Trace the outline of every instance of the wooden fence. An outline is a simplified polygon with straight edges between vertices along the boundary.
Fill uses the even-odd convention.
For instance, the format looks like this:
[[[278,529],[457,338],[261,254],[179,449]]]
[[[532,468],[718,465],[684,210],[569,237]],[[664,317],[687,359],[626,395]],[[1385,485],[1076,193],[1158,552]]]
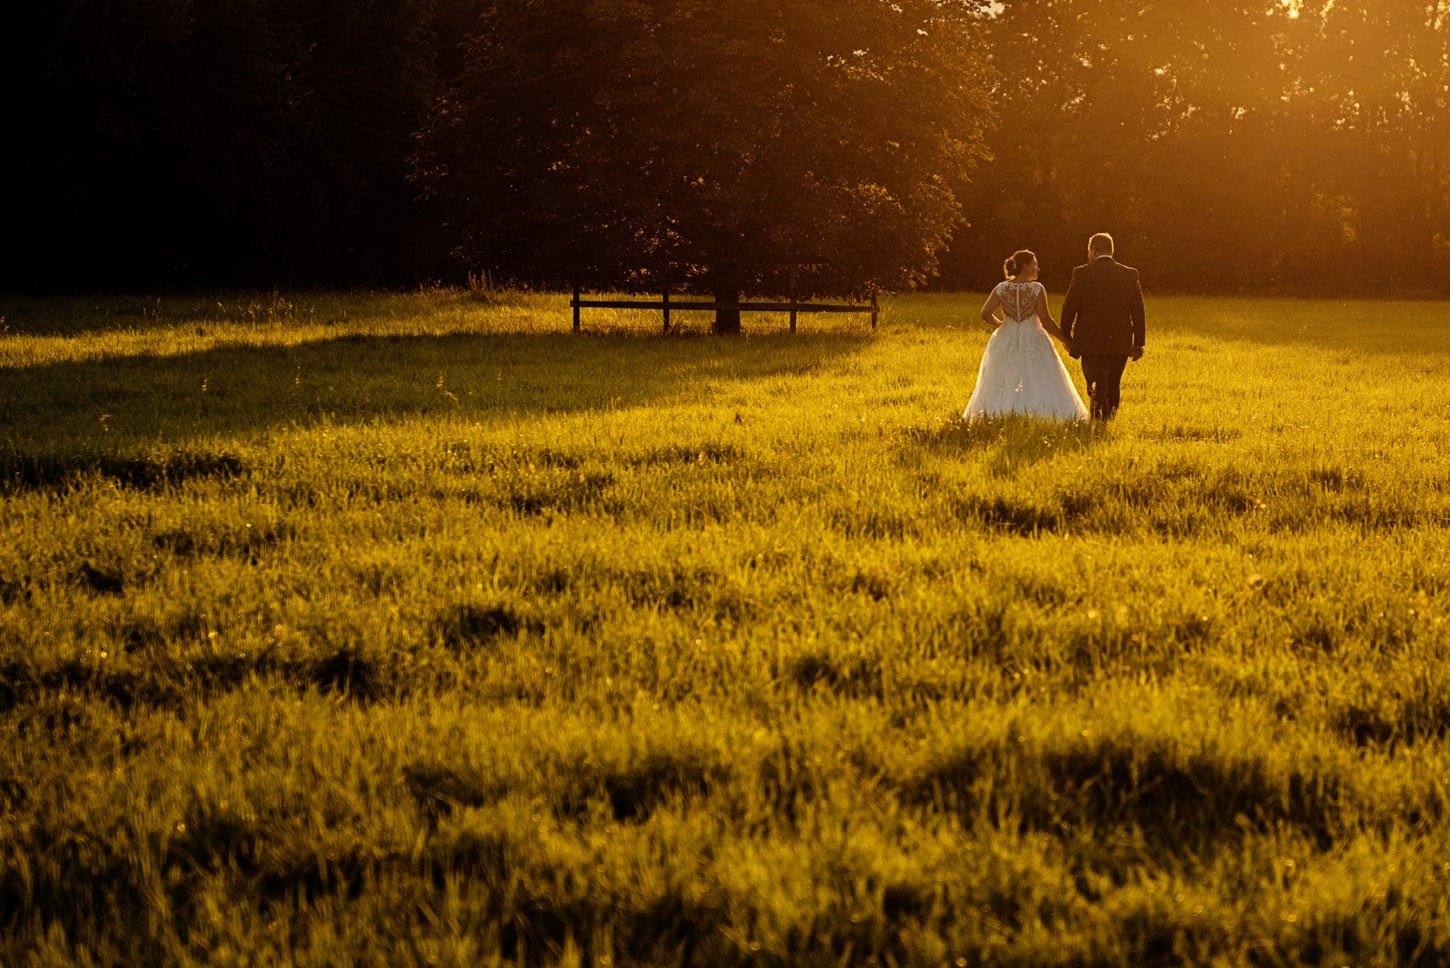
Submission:
[[[741,312],[762,312],[789,313],[790,333],[796,333],[798,315],[804,313],[870,313],[872,330],[878,326],[880,310],[877,294],[872,291],[870,303],[814,303],[793,298],[783,302],[769,302],[749,301],[730,303],[701,300],[672,300],[670,291],[663,291],[661,299],[584,299],[580,286],[575,285],[570,305],[573,313],[573,332],[581,332],[581,310],[591,308],[630,309],[662,311],[663,317],[663,332],[670,333],[672,312],[733,310]]]

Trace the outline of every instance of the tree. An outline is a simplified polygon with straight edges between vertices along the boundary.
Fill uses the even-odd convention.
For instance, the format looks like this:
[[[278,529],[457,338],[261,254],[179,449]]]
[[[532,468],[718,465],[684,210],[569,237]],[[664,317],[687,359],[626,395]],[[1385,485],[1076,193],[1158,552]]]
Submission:
[[[1210,293],[1253,289],[1319,293],[1450,290],[1450,4],[1450,0],[1032,0],[1002,0],[986,28],[998,80],[993,92],[1002,119],[988,144],[996,162],[976,177],[966,202],[977,214],[974,231],[961,235],[946,259],[946,276],[954,285],[981,284],[1007,251],[1029,243],[1052,272],[1082,258],[1082,243],[1090,232],[1107,227],[1123,236],[1130,257],[1152,267],[1171,267],[1171,286]]]
[[[1450,0],[1303,0],[1302,7],[1301,102],[1323,131],[1317,176],[1322,192],[1341,212],[1340,228],[1350,259],[1382,287],[1385,282],[1412,289],[1437,288],[1450,292]]]
[[[408,179],[412,138],[438,95],[435,66],[458,42],[457,20],[474,0],[215,0],[62,0],[0,5],[0,34],[9,42],[0,66],[0,88],[7,93],[6,151],[0,153],[0,224],[23,245],[0,265],[0,288],[85,288],[191,284],[390,283],[437,273],[446,252],[433,213],[415,203],[416,190]]]
[[[443,200],[464,257],[514,278],[557,284],[572,279],[596,286],[703,285],[723,304],[737,304],[742,289],[778,289],[786,263],[830,261],[801,280],[813,292],[920,286],[962,216],[961,195],[981,150],[990,112],[984,99],[985,66],[974,58],[985,4],[972,0],[496,0],[485,4],[461,74],[421,134],[417,173],[428,193]],[[738,331],[738,314],[720,312],[716,331]]]
[[[981,285],[1009,251],[1027,244],[1037,250],[1052,278],[1065,283],[1065,268],[1085,258],[1084,245],[1091,232],[1107,229],[1121,236],[1132,259],[1157,265],[1175,262],[1175,282],[1188,288],[1234,288],[1254,258],[1246,258],[1245,241],[1279,179],[1257,165],[1274,152],[1261,142],[1272,126],[1264,118],[1281,108],[1275,24],[1288,16],[1277,0],[1207,0],[1189,5],[1175,0],[1004,0],[988,28],[1001,121],[988,144],[996,162],[977,179],[967,201],[979,215],[976,229],[952,252],[948,269],[953,283]]]

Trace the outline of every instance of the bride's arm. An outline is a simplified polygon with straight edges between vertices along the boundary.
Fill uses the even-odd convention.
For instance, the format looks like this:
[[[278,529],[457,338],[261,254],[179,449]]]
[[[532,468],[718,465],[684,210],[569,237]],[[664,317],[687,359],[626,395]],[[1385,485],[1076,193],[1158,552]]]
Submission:
[[[1000,298],[995,288],[982,307],[980,315],[983,320],[995,329],[1002,324],[994,315],[1001,304]]]
[[[1060,341],[1064,341],[1064,334],[1051,313],[1045,287],[1041,287],[1039,291],[1036,313],[1039,322],[1047,333]]]

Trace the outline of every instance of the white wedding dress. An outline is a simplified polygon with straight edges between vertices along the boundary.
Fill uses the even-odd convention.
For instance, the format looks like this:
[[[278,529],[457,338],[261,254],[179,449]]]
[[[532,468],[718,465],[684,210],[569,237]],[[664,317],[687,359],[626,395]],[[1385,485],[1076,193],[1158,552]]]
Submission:
[[[1018,283],[1004,280],[995,291],[1006,319],[990,337],[978,371],[977,385],[962,416],[967,420],[1014,414],[1063,420],[1088,420],[1089,414],[1049,336],[1037,319],[1035,307],[1044,290],[1040,283]]]

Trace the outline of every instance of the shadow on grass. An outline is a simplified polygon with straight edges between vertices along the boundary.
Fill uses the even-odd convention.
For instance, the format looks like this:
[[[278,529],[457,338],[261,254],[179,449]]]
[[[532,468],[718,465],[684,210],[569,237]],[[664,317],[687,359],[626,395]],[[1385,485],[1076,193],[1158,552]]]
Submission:
[[[66,461],[80,461],[78,468],[144,484],[168,479],[185,468],[124,463],[117,455],[188,439],[261,433],[276,427],[381,422],[438,414],[485,422],[527,415],[607,411],[663,404],[702,387],[810,372],[823,361],[858,351],[871,340],[864,332],[719,338],[705,337],[577,336],[562,334],[441,335],[394,337],[347,336],[289,347],[226,347],[177,356],[117,358],[0,370],[0,451],[12,452],[4,471],[10,478],[43,486],[67,475]]]
[[[1023,468],[1066,454],[1083,450],[1105,439],[1111,432],[1109,427],[1097,422],[1071,423],[1016,416],[967,421],[954,418],[936,427],[908,429],[903,435],[902,448],[949,458],[986,458],[986,466],[994,477],[1009,477]]]
[[[1149,330],[1161,325],[1157,331],[1183,341],[1178,348],[1188,352],[1215,352],[1215,343],[1238,343],[1261,347],[1276,354],[1302,355],[1333,354],[1352,364],[1377,356],[1439,356],[1450,354],[1450,330],[1443,325],[1447,303],[1442,299],[1332,299],[1221,296],[1217,297],[1181,297],[1148,303]]]
[[[966,818],[993,814],[1020,831],[1043,831],[1067,837],[1084,828],[1096,831],[1104,842],[1118,833],[1135,830],[1153,860],[1165,865],[1191,857],[1207,858],[1238,843],[1249,834],[1291,828],[1326,849],[1343,835],[1346,819],[1344,777],[1313,762],[1281,766],[1254,750],[1175,751],[1145,738],[1127,735],[1076,740],[1028,754],[1003,748],[969,748],[948,753],[901,785],[905,802],[956,811]],[[1004,782],[1002,770],[1011,761],[1013,782]]]
[[[143,491],[153,491],[199,479],[228,479],[240,475],[245,468],[241,460],[233,455],[180,453],[154,459],[94,453],[90,456],[0,452],[0,492],[62,488],[79,475],[95,474],[120,486]]]
[[[67,661],[44,667],[13,661],[0,662],[0,715],[25,707],[43,706],[47,698],[84,696],[100,700],[125,713],[141,708],[181,709],[195,699],[230,692],[253,680],[270,680],[302,692],[315,688],[318,693],[363,705],[372,704],[401,691],[396,673],[348,645],[305,658],[286,657],[267,652],[249,656],[202,656],[189,661],[164,659],[125,665]]]

